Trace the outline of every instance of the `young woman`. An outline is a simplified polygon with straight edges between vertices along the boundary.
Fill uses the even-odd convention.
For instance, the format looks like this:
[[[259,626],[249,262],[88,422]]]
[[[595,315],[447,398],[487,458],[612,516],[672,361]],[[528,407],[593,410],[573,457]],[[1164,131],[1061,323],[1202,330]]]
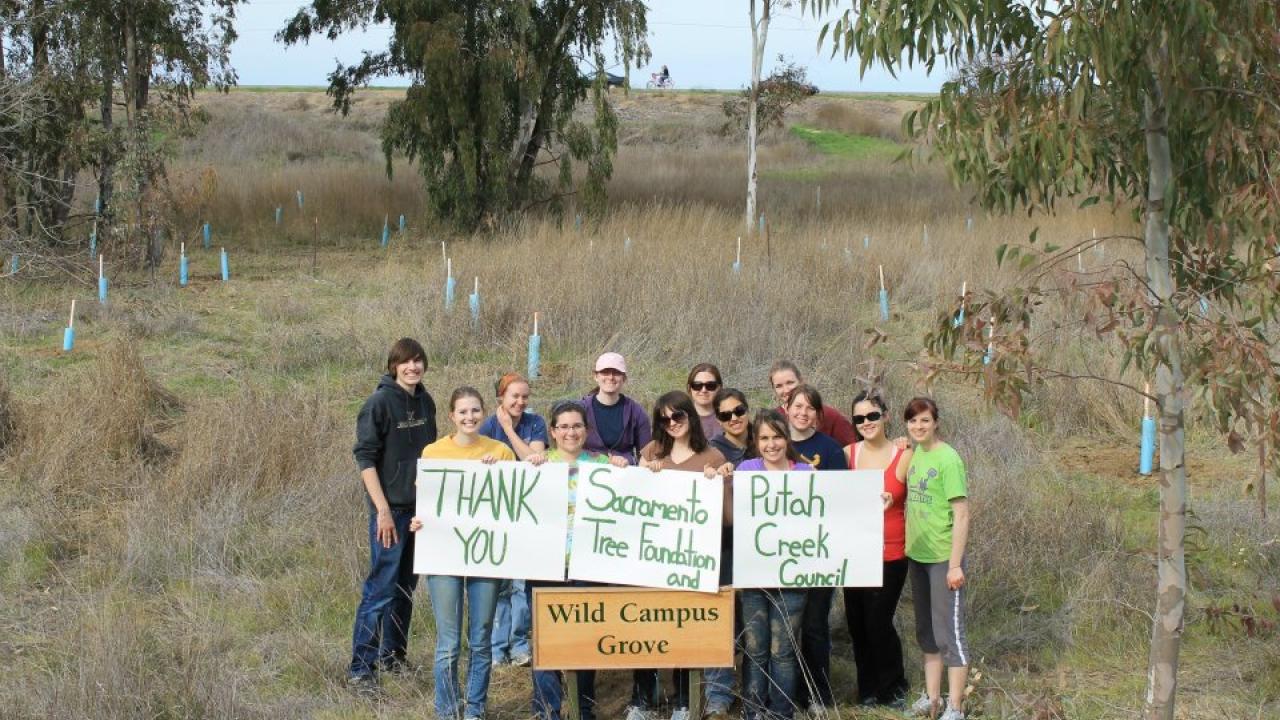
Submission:
[[[963,720],[962,704],[969,660],[963,613],[966,579],[964,566],[970,515],[967,497],[967,479],[964,463],[956,451],[937,436],[939,413],[935,401],[919,396],[906,405],[904,416],[915,450],[908,463],[899,462],[896,475],[907,487],[905,548],[912,585],[917,639],[924,655],[925,691],[910,709],[912,714],[932,716],[942,707],[941,688],[944,666],[948,682],[948,700],[940,720]]]
[[[880,395],[864,391],[855,397],[852,407],[853,426],[860,439],[844,449],[851,470],[880,470],[883,474],[883,490],[891,496],[884,515],[883,585],[879,587],[847,587],[843,589],[846,618],[852,642],[860,704],[865,706],[884,705],[904,706],[909,686],[905,674],[901,641],[894,627],[893,620],[907,574],[907,562],[905,552],[905,506],[906,487],[897,477],[898,468],[910,463],[912,451],[901,449],[887,437],[888,413],[887,405]]]
[[[585,447],[588,451],[622,457],[632,464],[636,464],[639,450],[651,440],[650,423],[643,408],[638,403],[622,394],[621,390],[627,379],[626,363],[622,355],[612,352],[606,352],[597,359],[594,372],[597,388],[583,398],[582,403],[586,410],[589,429]]]
[[[493,618],[501,579],[428,574],[427,583],[436,626],[437,638],[434,660],[435,697],[434,706],[437,717],[476,720],[484,717],[491,669],[491,639]],[[464,386],[455,390],[450,397],[450,419],[455,427],[455,433],[428,445],[421,456],[427,459],[476,460],[486,463],[516,459],[509,447],[478,433],[484,414],[484,404],[479,392],[472,387]],[[461,653],[461,635],[466,601],[469,657],[464,699],[458,696],[458,670]],[[415,532],[423,526],[421,520],[415,516],[409,528]]]
[[[716,393],[714,400],[715,415],[721,428],[720,434],[710,438],[710,443],[725,456],[727,462],[735,466],[745,458],[756,456],[751,430],[752,424],[748,418],[749,406],[744,393],[734,388],[723,388]]]
[[[412,595],[419,579],[413,572],[414,535],[408,530],[416,502],[416,458],[437,436],[434,401],[421,382],[426,366],[425,349],[415,340],[403,337],[394,343],[388,354],[385,374],[358,414],[354,454],[365,490],[369,514],[370,563],[354,625],[352,658],[348,668],[348,683],[360,693],[376,692],[376,673],[380,670],[394,673],[403,670],[412,608]]]
[[[685,392],[673,391],[660,397],[654,407],[653,414],[654,438],[641,449],[641,466],[656,472],[663,470],[701,471],[708,477],[714,477],[726,462],[724,456],[709,444],[702,431],[701,424],[695,420],[696,411],[691,398]],[[689,670],[679,669],[673,672],[675,694],[673,720],[689,720]],[[633,706],[645,711],[646,706],[634,704],[652,695],[652,688],[644,684],[648,677],[637,683],[637,692],[633,692]],[[725,493],[722,514],[727,523],[731,517],[731,493]],[[652,675],[653,683],[657,680],[656,671]]]
[[[792,391],[804,382],[799,370],[795,364],[787,360],[781,360],[774,363],[769,372],[769,383],[774,392],[779,404],[779,410],[786,414],[786,406]],[[831,437],[842,447],[856,441],[852,426],[849,422],[835,407],[828,405],[822,408],[817,426],[819,431]]]
[[[540,416],[526,411],[530,396],[529,382],[518,373],[510,372],[503,375],[495,385],[498,406],[494,414],[488,417],[480,428],[480,434],[508,445],[519,460],[527,460],[544,452],[548,441],[546,423]],[[495,613],[491,651],[493,666],[509,664],[526,667],[531,661],[530,636],[530,609],[526,604],[525,580],[503,580]]]
[[[747,720],[770,717],[791,718],[797,705],[797,689],[802,682],[798,666],[796,639],[799,635],[807,593],[799,589],[742,589],[738,592],[742,607],[746,656],[743,662],[743,717]],[[764,410],[757,414],[751,426],[759,457],[745,460],[737,467],[741,470],[803,471],[812,469],[801,458],[789,441],[787,422],[777,410]]]
[[[829,615],[835,594],[833,588],[812,588],[807,590],[801,633],[801,660],[808,682],[801,684],[797,693],[803,707],[808,708],[811,715],[822,716],[834,705],[830,681],[830,655],[831,647]],[[819,392],[810,386],[802,384],[793,388],[787,402],[787,412],[790,425],[790,440],[803,461],[819,470],[847,470],[847,465],[842,448],[832,438],[818,431],[818,424],[823,414],[823,404]]]
[[[710,363],[699,363],[692,368],[687,378],[686,389],[693,401],[704,436],[710,440],[722,430],[715,413],[715,397],[717,392],[723,385],[721,374],[717,367]]]
[[[626,460],[617,456],[611,457],[586,451],[584,445],[588,432],[587,413],[584,407],[577,401],[561,401],[554,405],[549,416],[554,447],[542,457],[534,457],[529,460],[536,465],[544,462],[561,462],[569,464],[569,505],[570,529],[576,505],[576,493],[580,465],[610,463],[619,467],[628,466]],[[561,672],[533,670],[533,711],[538,720],[560,720],[563,691],[561,684]],[[595,720],[595,671],[577,671],[580,720]],[[529,582],[527,604],[532,605],[532,586],[558,586],[566,583]],[[573,539],[570,533],[566,545],[566,567]],[[567,583],[575,586],[583,583]]]

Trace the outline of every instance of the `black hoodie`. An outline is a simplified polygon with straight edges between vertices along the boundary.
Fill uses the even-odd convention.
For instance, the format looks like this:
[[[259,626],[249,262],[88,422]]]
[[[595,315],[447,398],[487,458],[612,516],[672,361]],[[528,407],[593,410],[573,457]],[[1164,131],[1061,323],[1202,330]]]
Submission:
[[[360,471],[373,467],[377,470],[380,484],[389,504],[396,509],[414,509],[416,501],[416,463],[425,446],[437,439],[434,401],[421,383],[417,385],[412,396],[399,386],[391,374],[386,374],[381,379],[373,395],[365,402],[358,415],[354,456]]]

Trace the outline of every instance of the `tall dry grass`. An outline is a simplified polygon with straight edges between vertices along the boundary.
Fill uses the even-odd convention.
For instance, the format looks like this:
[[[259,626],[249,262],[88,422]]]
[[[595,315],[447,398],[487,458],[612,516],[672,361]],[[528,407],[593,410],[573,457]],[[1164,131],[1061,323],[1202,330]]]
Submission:
[[[0,707],[15,718],[416,716],[431,712],[427,677],[388,682],[387,700],[371,708],[340,690],[358,584],[367,562],[366,518],[350,455],[354,412],[376,381],[388,343],[405,334],[421,339],[430,353],[426,383],[439,400],[460,383],[484,388],[503,371],[523,368],[532,312],[542,313],[543,375],[534,381],[534,409],[588,390],[592,357],[608,348],[628,355],[628,393],[645,403],[678,386],[692,363],[710,360],[759,407],[772,403],[766,368],[781,356],[797,361],[831,404],[845,410],[866,376],[878,375],[894,416],[918,386],[921,333],[954,307],[962,281],[998,292],[1017,278],[993,265],[995,247],[1040,228],[1041,238],[1062,244],[1126,226],[1097,209],[1035,220],[976,217],[974,232],[966,232],[967,202],[935,169],[916,174],[873,158],[832,165],[783,135],[766,142],[763,194],[769,237],[745,236],[742,274],[731,274],[735,239],[743,233],[740,150],[707,134],[693,105],[651,119],[637,103],[631,123],[662,123],[679,148],[639,140],[622,148],[611,213],[580,228],[538,216],[494,236],[458,238],[419,225],[376,250],[381,216],[421,191],[417,179],[399,176],[400,200],[375,183],[377,159],[334,158],[347,148],[370,148],[348,127],[301,160],[274,165],[192,149],[183,161],[219,173],[207,198],[232,236],[234,282],[224,286],[211,279],[210,257],[196,248],[193,287],[175,292],[173,258],[154,277],[113,277],[113,304],[80,313],[81,348],[66,358],[48,353],[67,290],[52,284],[6,291],[0,346],[21,361],[2,365],[0,405],[15,420],[7,453],[0,453],[0,651],[10,671],[0,677]],[[974,509],[970,630],[983,672],[974,717],[1127,718],[1139,704],[1150,591],[1154,502],[1130,469],[1134,399],[1110,387],[1055,382],[1035,389],[1018,423],[994,413],[973,385],[946,380],[933,390],[943,408],[943,428],[969,464]],[[1280,592],[1277,520],[1259,521],[1245,504],[1214,487],[1218,474],[1197,485],[1196,520],[1205,534],[1190,563],[1196,580],[1183,680],[1189,691],[1187,718],[1267,716],[1280,700],[1274,641],[1208,634],[1200,607]],[[1048,304],[1036,328],[1065,370],[1120,373],[1114,351],[1072,329],[1072,308]],[[302,219],[296,236],[272,236],[271,203],[291,201],[294,184],[304,188],[308,208],[334,222],[313,266]],[[493,718],[527,716],[528,675],[503,672],[495,678]],[[310,97],[265,99],[255,124],[312,122]],[[411,660],[429,666],[431,631],[424,593],[420,593]],[[447,239],[459,285],[458,307],[444,310],[439,240]],[[876,317],[877,267],[883,265],[895,311],[890,323]],[[465,293],[479,276],[483,317],[474,330],[465,311]],[[850,657],[841,649],[835,661],[842,701],[850,700]],[[1106,257],[1085,258],[1098,272],[1136,252],[1112,244]],[[1216,456],[1211,472],[1235,474],[1239,466]],[[1243,569],[1224,559],[1242,548],[1252,563]],[[602,685],[620,703],[626,678]],[[885,343],[864,346],[872,329],[887,333]],[[906,604],[898,621],[911,638]],[[1239,678],[1216,671],[1230,660]]]

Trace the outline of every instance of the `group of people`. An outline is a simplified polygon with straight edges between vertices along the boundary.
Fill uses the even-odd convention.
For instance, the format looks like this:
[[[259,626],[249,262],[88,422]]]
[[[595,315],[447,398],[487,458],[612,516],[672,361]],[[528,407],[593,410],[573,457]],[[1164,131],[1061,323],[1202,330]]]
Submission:
[[[889,404],[876,392],[862,392],[852,401],[851,420],[824,401],[792,362],[778,361],[768,375],[779,405],[752,413],[745,392],[726,386],[718,368],[705,362],[691,368],[685,388],[661,395],[650,413],[622,391],[628,376],[624,357],[607,351],[594,363],[595,388],[581,399],[556,402],[545,419],[529,411],[530,389],[527,379],[510,372],[495,383],[496,410],[487,418],[483,394],[468,385],[452,391],[447,409],[453,433],[438,436],[433,399],[421,383],[427,356],[419,342],[403,337],[389,351],[386,373],[359,413],[354,452],[369,503],[370,567],[356,615],[348,683],[360,692],[376,692],[378,673],[403,673],[412,606],[414,533],[422,524],[414,515],[416,458],[567,463],[572,516],[579,465],[594,463],[694,471],[723,478],[726,487],[720,571],[721,586],[732,586],[732,477],[735,470],[872,470],[883,475],[884,546],[882,587],[842,588],[856,668],[859,703],[897,707],[915,716],[960,720],[969,660],[964,628],[965,558],[969,521],[965,467],[958,453],[938,435],[939,411],[933,399],[918,396],[904,406],[907,438],[889,439]],[[793,717],[797,710],[822,718],[834,704],[830,678],[832,589],[735,588],[739,604],[743,718]],[[437,637],[434,659],[435,711],[440,718],[484,718],[491,668],[504,663],[529,664],[530,598],[534,584],[490,578],[427,575]],[[704,692],[707,717],[727,719],[737,687],[734,668],[708,668],[702,688],[690,688],[687,669],[673,672],[672,720],[689,720],[689,692]],[[917,640],[923,654],[925,686],[914,703],[909,698],[902,645],[892,621],[908,576],[911,580]],[[541,720],[559,720],[563,692],[559,672],[533,670],[533,710]],[[647,720],[658,705],[658,671],[636,670],[626,720]],[[584,720],[595,718],[594,671],[577,671],[579,709]],[[457,684],[465,615],[469,653],[465,686]]]

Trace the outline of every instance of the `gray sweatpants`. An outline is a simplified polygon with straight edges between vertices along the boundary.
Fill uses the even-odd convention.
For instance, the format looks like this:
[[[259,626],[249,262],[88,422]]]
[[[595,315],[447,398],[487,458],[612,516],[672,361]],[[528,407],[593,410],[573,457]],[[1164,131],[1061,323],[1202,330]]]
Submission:
[[[969,651],[966,639],[963,615],[965,588],[954,591],[947,587],[946,578],[949,562],[921,563],[909,558],[909,575],[911,583],[918,644],[924,653],[941,655],[945,667],[960,667],[969,665]]]

